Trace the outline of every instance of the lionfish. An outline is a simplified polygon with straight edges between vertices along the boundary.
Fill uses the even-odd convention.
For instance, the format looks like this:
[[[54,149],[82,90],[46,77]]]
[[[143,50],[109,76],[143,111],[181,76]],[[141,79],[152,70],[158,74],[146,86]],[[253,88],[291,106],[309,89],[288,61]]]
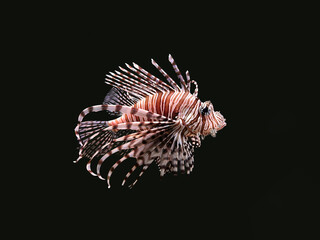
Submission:
[[[121,71],[114,71],[106,75],[106,83],[112,86],[111,90],[107,94],[102,105],[97,105],[86,108],[79,115],[75,133],[80,145],[79,157],[74,163],[85,157],[89,159],[86,168],[93,175],[105,180],[100,171],[102,165],[112,154],[119,153],[123,157],[114,163],[107,175],[107,184],[110,189],[110,177],[117,166],[129,158],[135,158],[135,164],[125,177],[122,183],[123,186],[132,173],[137,169],[141,169],[140,173],[134,182],[129,187],[133,187],[143,173],[147,170],[151,163],[157,163],[161,177],[170,172],[174,174],[181,173],[190,174],[194,166],[194,149],[200,146],[205,136],[210,135],[215,137],[217,132],[226,126],[225,119],[219,111],[214,111],[214,107],[210,101],[201,102],[198,96],[198,85],[195,80],[191,80],[189,72],[187,70],[185,80],[170,53],[169,60],[180,82],[180,86],[151,58],[152,63],[166,79],[167,83],[153,75],[135,63],[131,66],[126,63],[127,69],[119,67]],[[108,121],[82,121],[87,114],[99,111],[106,111],[118,118]],[[100,157],[97,163],[95,172],[91,170],[91,162],[96,157]],[[194,84],[194,92],[191,94],[191,84]]]

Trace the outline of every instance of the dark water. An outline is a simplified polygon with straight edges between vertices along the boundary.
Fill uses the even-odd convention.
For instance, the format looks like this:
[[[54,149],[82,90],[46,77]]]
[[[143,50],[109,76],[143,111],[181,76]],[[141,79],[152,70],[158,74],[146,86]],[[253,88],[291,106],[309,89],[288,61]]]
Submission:
[[[115,28],[111,31],[107,30],[108,26],[82,25],[71,26],[64,40],[64,54],[62,58],[61,90],[59,94],[68,108],[62,107],[65,132],[62,140],[63,152],[51,165],[57,168],[56,177],[48,179],[53,190],[49,195],[52,200],[52,216],[59,215],[61,228],[70,230],[75,236],[87,233],[107,235],[115,232],[118,237],[145,235],[150,238],[167,236],[203,238],[207,237],[228,239],[243,236],[247,239],[284,239],[290,235],[307,235],[315,226],[313,221],[315,201],[317,171],[314,167],[314,158],[305,147],[308,129],[303,113],[305,106],[301,101],[301,82],[305,76],[303,57],[304,52],[294,40],[295,32],[278,28],[266,28],[261,25],[230,24],[228,28],[212,28],[207,24],[205,29],[194,27],[188,30],[189,35],[174,34],[169,37],[162,31],[156,34],[125,31],[132,28]],[[72,163],[77,157],[77,143],[73,130],[76,125],[78,115],[85,107],[101,104],[109,87],[103,83],[105,74],[127,63],[135,62],[158,77],[162,77],[149,61],[152,57],[172,78],[177,79],[167,59],[170,52],[183,74],[187,69],[199,85],[199,96],[202,101],[211,100],[216,110],[220,111],[227,120],[227,125],[215,138],[207,137],[195,154],[195,168],[190,176],[167,176],[160,181],[157,168],[152,165],[132,190],[120,187],[121,181],[134,162],[129,161],[115,171],[111,190],[107,189],[106,183],[90,175],[85,168],[86,162]],[[104,113],[97,113],[91,118],[104,119]],[[106,163],[105,170],[112,164]]]

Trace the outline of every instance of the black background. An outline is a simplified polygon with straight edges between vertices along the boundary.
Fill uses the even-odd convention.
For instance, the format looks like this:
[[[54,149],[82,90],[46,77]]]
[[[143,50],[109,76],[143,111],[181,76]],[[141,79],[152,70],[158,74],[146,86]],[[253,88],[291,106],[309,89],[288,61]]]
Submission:
[[[113,232],[117,238],[132,236],[137,237],[143,235],[151,238],[172,236],[181,238],[186,236],[202,238],[243,236],[247,239],[271,239],[284,238],[290,235],[308,236],[315,227],[313,219],[315,215],[316,170],[313,166],[312,158],[303,147],[306,137],[302,129],[305,123],[302,117],[305,106],[300,99],[304,90],[302,82],[310,65],[306,64],[309,51],[310,30],[300,20],[299,14],[283,15],[283,11],[262,13],[260,10],[251,15],[229,12],[229,8],[208,10],[195,16],[189,11],[183,17],[175,15],[177,10],[167,10],[158,15],[148,12],[133,14],[126,10],[108,8],[107,13],[96,13],[90,9],[79,12],[75,9],[67,11],[63,16],[73,15],[57,27],[52,23],[57,34],[49,33],[46,38],[54,37],[44,48],[44,55],[55,57],[56,61],[44,63],[59,90],[55,92],[53,115],[60,128],[51,132],[52,136],[59,135],[59,148],[55,148],[54,160],[47,167],[52,174],[46,181],[50,184],[44,198],[50,200],[44,210],[43,216],[51,218],[58,217],[51,232],[56,234],[68,230],[74,237],[87,235],[93,237],[97,234],[107,237]],[[227,120],[227,125],[215,138],[207,137],[195,154],[195,168],[190,176],[168,176],[160,180],[156,166],[150,168],[132,190],[120,186],[122,179],[133,164],[131,160],[116,170],[111,180],[112,188],[108,190],[106,183],[88,173],[85,168],[86,161],[82,160],[77,164],[72,163],[78,156],[77,143],[74,131],[79,113],[86,107],[102,103],[103,99],[109,88],[104,82],[105,74],[127,63],[135,62],[158,77],[162,77],[151,64],[150,59],[154,58],[169,75],[176,77],[167,59],[169,52],[173,56],[181,71],[189,70],[191,77],[199,83],[199,96],[202,101],[211,100],[216,110],[220,111]],[[104,119],[104,114],[93,114],[92,118]],[[43,83],[44,89],[51,90],[50,84]],[[104,173],[112,163],[106,163]]]

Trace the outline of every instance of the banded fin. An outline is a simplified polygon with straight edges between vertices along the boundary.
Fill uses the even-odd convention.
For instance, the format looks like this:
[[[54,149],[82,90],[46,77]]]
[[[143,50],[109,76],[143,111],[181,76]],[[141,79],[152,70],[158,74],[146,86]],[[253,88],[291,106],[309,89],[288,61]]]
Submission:
[[[110,91],[107,94],[104,99],[103,104],[116,105],[122,105],[131,106],[135,104],[139,99],[132,96],[127,92],[118,88],[114,87],[112,87]],[[108,114],[112,116],[121,116],[121,113],[117,112],[108,111]]]
[[[116,105],[122,105],[131,106],[135,104],[135,103],[140,100],[131,95],[127,92],[118,88],[114,87],[112,87],[110,91],[107,94],[104,99],[103,104]]]
[[[162,81],[135,63],[131,66],[127,63],[125,64],[128,70],[119,66],[121,71],[108,72],[110,73],[106,75],[105,81],[107,84],[119,89],[136,98],[141,99],[145,98],[147,96],[152,95],[158,92],[177,91],[183,91],[190,92],[191,83],[189,71],[186,72],[186,76],[187,80],[185,80],[172,56],[171,57],[170,53],[168,58],[180,82],[181,87],[154,61],[156,60],[151,59],[151,62],[165,78],[168,83]],[[104,102],[104,104],[120,105],[124,105],[124,103],[114,102]]]
[[[85,121],[80,124],[78,132],[78,140],[81,146],[93,135],[100,131],[104,128],[108,126],[107,121]]]
[[[110,143],[110,147],[105,148],[102,152],[96,155],[100,155],[105,153],[105,151],[109,150],[113,141],[115,137],[115,133],[112,131],[108,131],[104,130],[108,127],[107,121],[84,121],[86,122],[81,122],[79,126],[78,139],[81,146],[79,153],[79,158],[77,161],[83,157],[91,158],[93,156],[99,151],[103,148],[101,147]]]

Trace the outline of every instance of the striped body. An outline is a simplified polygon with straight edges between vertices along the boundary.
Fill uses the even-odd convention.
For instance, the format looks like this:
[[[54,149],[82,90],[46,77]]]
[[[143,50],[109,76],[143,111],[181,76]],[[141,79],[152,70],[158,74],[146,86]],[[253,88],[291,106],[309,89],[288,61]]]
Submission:
[[[147,110],[151,112],[159,114],[167,118],[171,119],[175,119],[183,112],[187,112],[186,115],[190,114],[192,110],[196,107],[200,108],[200,100],[198,99],[188,92],[183,92],[167,91],[165,92],[159,92],[155,94],[146,97],[134,104],[134,107]],[[146,118],[141,118],[137,116],[130,114],[124,114],[124,115],[114,120],[108,122],[109,125],[120,124],[118,123],[137,121],[146,121]]]
[[[132,67],[126,64],[130,71],[120,67],[121,72],[116,71],[107,75],[106,82],[114,87],[107,95],[103,104],[87,108],[80,113],[75,133],[81,146],[78,161],[83,157],[88,157],[87,170],[93,175],[103,179],[100,173],[100,169],[104,161],[110,156],[116,153],[122,153],[123,157],[112,166],[107,176],[107,182],[109,187],[112,173],[118,165],[129,158],[136,158],[136,163],[124,178],[123,185],[137,168],[142,167],[139,178],[152,162],[155,162],[159,167],[161,177],[167,172],[180,173],[188,173],[192,172],[194,159],[193,153],[195,147],[200,147],[202,138],[209,134],[213,136],[226,125],[225,120],[219,112],[215,112],[211,101],[203,102],[197,97],[198,91],[198,86],[194,80],[191,81],[188,71],[186,73],[187,80],[185,81],[170,54],[169,59],[180,81],[180,86],[173,81],[153,59],[152,63],[166,79],[168,84],[154,76],[134,63]],[[82,121],[87,114],[99,111],[106,111],[121,114],[118,118],[108,121]],[[91,161],[99,156],[96,171],[91,170]],[[194,93],[190,92],[192,82],[196,87]],[[129,186],[135,185],[136,181]]]

